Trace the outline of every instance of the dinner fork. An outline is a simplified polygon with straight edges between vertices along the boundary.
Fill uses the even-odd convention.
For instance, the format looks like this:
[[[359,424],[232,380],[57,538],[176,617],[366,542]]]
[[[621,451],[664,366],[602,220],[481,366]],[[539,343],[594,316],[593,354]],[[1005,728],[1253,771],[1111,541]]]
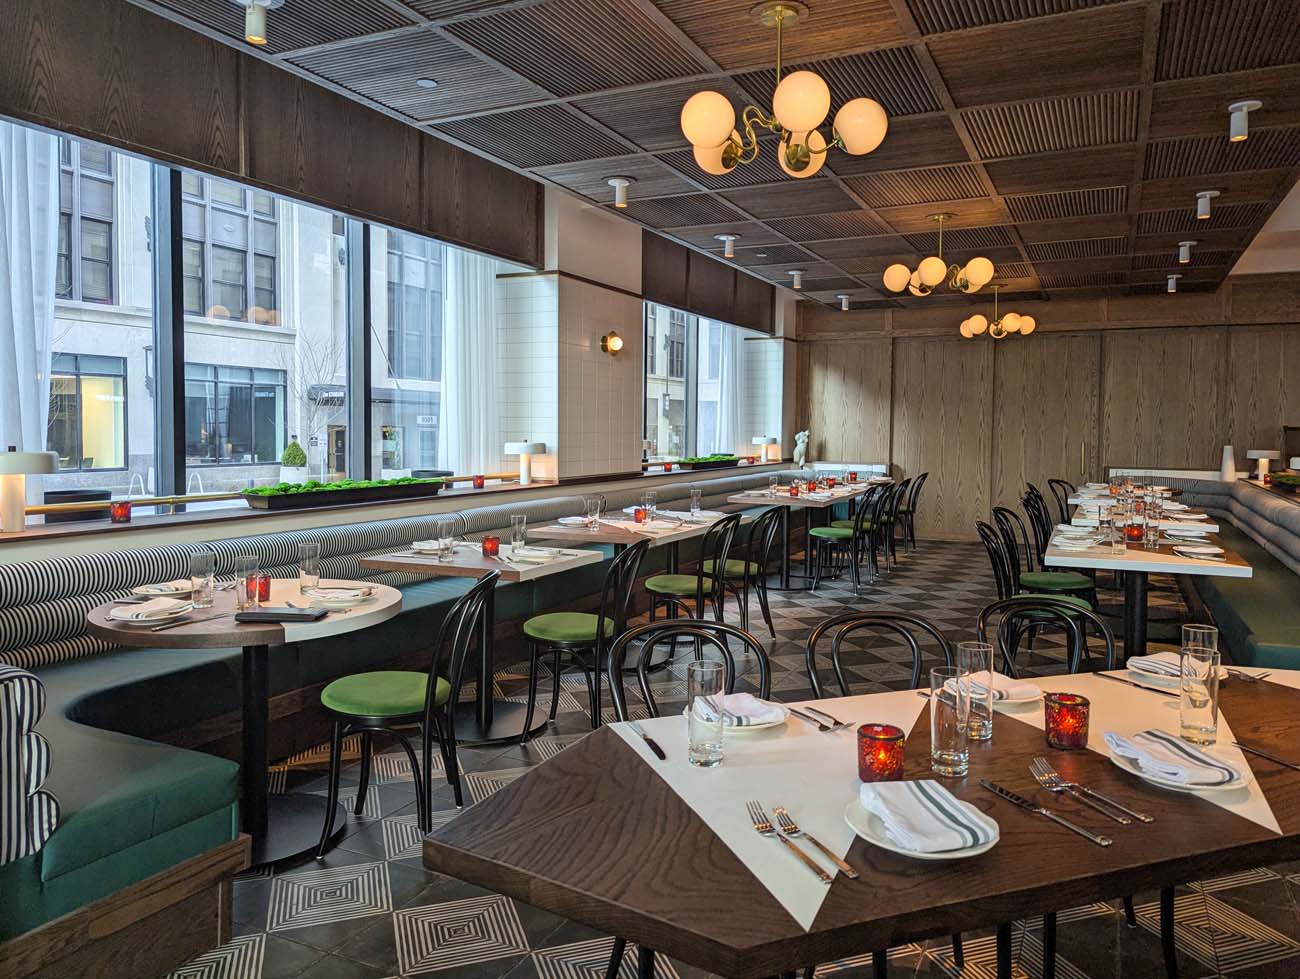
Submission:
[[[802,708],[807,712],[815,716],[823,719],[830,724],[832,730],[840,730],[853,726],[846,722],[842,722],[825,712],[806,705]]]
[[[1225,668],[1228,674],[1247,683],[1256,683],[1270,676],[1272,673],[1266,672],[1258,674],[1252,674],[1230,668]]]
[[[773,811],[781,830],[794,839],[803,839],[818,849],[840,869],[849,879],[859,879],[859,873],[816,838],[803,831],[794,820],[786,808],[778,806]]]
[[[832,883],[832,877],[788,837],[774,827],[763,808],[757,801],[750,801],[746,803],[748,812],[755,829],[761,836],[777,838],[800,859],[806,867],[816,874],[823,883],[828,884]]]
[[[1129,825],[1134,818],[1143,823],[1150,823],[1154,821],[1153,817],[1131,809],[1081,784],[1067,780],[1057,772],[1044,756],[1036,756],[1031,764],[1031,771],[1040,784],[1054,793],[1065,791],[1122,824]],[[1124,814],[1122,817],[1104,809],[1093,800],[1097,800]]]

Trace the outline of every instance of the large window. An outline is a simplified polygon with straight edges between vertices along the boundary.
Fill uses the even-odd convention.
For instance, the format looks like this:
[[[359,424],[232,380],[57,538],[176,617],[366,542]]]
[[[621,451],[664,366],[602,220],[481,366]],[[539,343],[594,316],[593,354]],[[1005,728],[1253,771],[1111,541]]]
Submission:
[[[439,381],[441,376],[443,298],[443,262],[444,246],[435,241],[408,234],[387,232],[387,280],[388,344],[386,354],[391,378]]]
[[[279,321],[277,302],[277,273],[278,239],[276,199],[272,195],[225,181],[187,172],[182,174],[183,214],[182,270],[184,286],[184,307],[186,314],[273,324]]]
[[[186,363],[185,369],[186,458],[197,464],[257,464],[277,462],[285,445],[287,419],[286,372],[277,370]]]
[[[645,438],[649,445],[648,451],[651,459],[674,458],[689,454],[687,443],[687,407],[686,362],[688,314],[659,304],[646,303],[644,307],[645,325]]]
[[[127,460],[126,399],[126,358],[56,352],[52,360],[47,449],[58,454],[60,471],[124,469]]]
[[[56,293],[59,298],[109,304],[113,302],[114,224],[114,157],[119,156],[105,147],[68,138],[59,138],[59,206]]]

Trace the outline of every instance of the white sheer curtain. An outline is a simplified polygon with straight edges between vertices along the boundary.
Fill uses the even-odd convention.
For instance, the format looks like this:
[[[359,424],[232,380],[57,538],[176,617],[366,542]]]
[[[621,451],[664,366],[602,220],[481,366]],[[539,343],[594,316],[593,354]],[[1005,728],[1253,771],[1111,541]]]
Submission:
[[[46,448],[58,230],[58,139],[52,135],[0,121],[0,451],[12,444],[22,451],[38,451]],[[40,479],[27,480],[29,502],[36,502],[40,489]]]
[[[742,431],[744,410],[744,366],[745,358],[743,331],[735,326],[723,324],[721,338],[719,381],[719,398],[716,427],[715,451],[719,453],[735,453],[742,443],[747,443],[751,436]]]
[[[497,379],[498,346],[495,292],[498,261],[450,246],[445,251],[446,271],[444,300],[441,422],[438,459],[440,467],[464,475],[498,470],[503,448],[499,418]]]

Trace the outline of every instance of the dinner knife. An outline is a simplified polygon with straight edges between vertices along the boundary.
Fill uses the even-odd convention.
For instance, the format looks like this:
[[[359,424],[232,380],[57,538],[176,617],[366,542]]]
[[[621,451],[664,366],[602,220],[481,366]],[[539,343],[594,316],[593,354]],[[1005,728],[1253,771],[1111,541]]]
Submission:
[[[651,751],[662,761],[667,761],[666,754],[660,745],[653,739],[646,734],[639,721],[632,721],[631,726],[633,730],[638,736],[642,738]]]
[[[189,625],[208,621],[225,617],[231,613],[221,613],[219,614],[206,616],[201,618],[189,619],[180,619],[174,622],[164,624],[151,627],[148,631],[152,633],[163,631],[185,625]]]
[[[1022,796],[1006,788],[981,778],[979,783],[986,789],[1028,811],[1043,816],[1100,846],[1109,846],[1114,842],[1111,838],[1095,834]]]
[[[1106,673],[1095,673],[1094,675],[1098,677],[1131,686],[1138,689],[1156,693],[1166,697],[1173,697],[1177,696],[1177,690],[1170,690],[1139,683]]]

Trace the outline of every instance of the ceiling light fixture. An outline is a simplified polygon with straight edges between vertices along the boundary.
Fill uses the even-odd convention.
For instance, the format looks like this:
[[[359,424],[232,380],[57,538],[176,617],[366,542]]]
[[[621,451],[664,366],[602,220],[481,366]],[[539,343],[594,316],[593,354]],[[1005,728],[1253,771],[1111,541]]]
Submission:
[[[1191,248],[1199,243],[1193,239],[1178,242],[1178,260],[1179,264],[1189,264],[1191,260]]]
[[[850,307],[850,295],[842,293],[841,294],[837,294],[835,298],[839,300],[841,311],[849,311]]]
[[[235,5],[245,8],[245,39],[247,43],[258,46],[264,46],[267,42],[267,11],[282,6],[285,0],[234,0]]]
[[[1182,277],[1181,273],[1173,273],[1168,275],[1166,292],[1172,294],[1177,292],[1177,280]]]
[[[430,90],[435,89],[438,85],[438,80],[431,78],[418,78],[415,83],[417,87]]]
[[[1249,99],[1231,103],[1228,107],[1230,114],[1230,126],[1229,141],[1234,142],[1245,141],[1249,135],[1249,113],[1262,108],[1262,101]]]
[[[803,281],[803,276],[806,270],[800,269],[788,270],[787,274],[792,278],[793,289],[798,290],[802,289]]]
[[[735,242],[740,236],[736,234],[728,233],[714,235],[715,239],[724,243],[724,251],[723,253],[725,258],[735,258]]]
[[[624,176],[611,176],[606,179],[606,183],[614,189],[614,207],[622,209],[628,206],[628,187],[635,182],[635,178]]]
[[[1024,337],[1032,333],[1037,329],[1035,317],[1009,312],[999,315],[998,310],[998,294],[1001,284],[993,285],[994,301],[994,316],[991,322],[982,314],[976,314],[962,321],[959,327],[959,331],[962,337],[968,339],[987,333],[994,339],[1002,339],[1011,334],[1018,333]]]
[[[1221,195],[1218,190],[1209,190],[1196,193],[1197,201],[1196,217],[1200,220],[1206,220],[1210,218],[1211,214],[1211,201]]]
[[[820,171],[831,148],[838,147],[853,155],[867,155],[879,146],[888,131],[888,117],[882,105],[869,98],[855,98],[842,105],[833,119],[830,141],[818,129],[828,116],[832,101],[830,89],[824,79],[813,71],[797,70],[782,78],[782,42],[784,26],[807,15],[807,8],[800,2],[784,1],[759,3],[750,13],[762,26],[776,28],[776,83],[770,115],[754,105],[746,105],[739,116],[744,135],[737,129],[736,111],[728,98],[717,90],[698,91],[683,104],[680,117],[681,130],[693,147],[696,162],[707,174],[722,175],[757,158],[760,147],[754,129],[761,128],[780,135],[779,162],[784,173],[796,178],[807,178]]]
[[[989,259],[979,256],[971,259],[965,266],[949,265],[942,259],[942,247],[943,221],[953,215],[947,213],[937,213],[928,216],[939,225],[937,255],[925,257],[914,272],[901,263],[890,265],[883,274],[883,284],[893,292],[901,292],[905,289],[915,296],[928,296],[946,277],[949,288],[973,294],[991,281],[995,273],[994,265]]]

